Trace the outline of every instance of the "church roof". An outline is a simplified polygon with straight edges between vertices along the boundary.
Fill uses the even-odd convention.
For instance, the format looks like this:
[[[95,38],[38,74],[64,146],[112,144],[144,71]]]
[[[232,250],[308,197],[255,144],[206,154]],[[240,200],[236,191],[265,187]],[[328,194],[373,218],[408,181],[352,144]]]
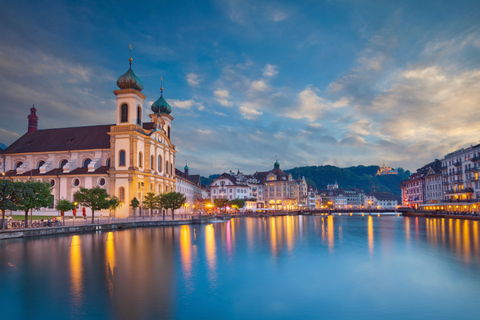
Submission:
[[[96,126],[75,127],[37,130],[31,133],[26,133],[3,151],[2,153],[10,154],[17,153],[27,153],[37,152],[60,151],[79,150],[98,149],[110,149],[110,137],[108,134],[112,125],[98,125]]]
[[[62,175],[68,175],[72,176],[98,174],[108,174],[109,166],[102,166],[98,168],[93,172],[88,172],[88,168],[84,167],[80,168],[76,168],[68,173],[63,173],[63,169],[59,168],[52,169],[44,174],[40,174],[40,170],[36,169],[27,171],[21,174],[17,174],[15,170],[11,170],[6,172],[6,177],[30,177],[28,176],[37,177],[53,176]]]

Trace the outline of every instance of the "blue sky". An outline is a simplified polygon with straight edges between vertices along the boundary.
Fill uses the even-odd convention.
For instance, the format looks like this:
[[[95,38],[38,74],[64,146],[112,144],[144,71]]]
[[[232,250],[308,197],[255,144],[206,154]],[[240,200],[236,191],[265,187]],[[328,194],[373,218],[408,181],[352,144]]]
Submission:
[[[209,174],[239,169],[247,173],[271,169],[277,155],[283,169],[299,166],[330,164],[340,166],[380,164],[384,161],[389,165],[413,170],[460,147],[480,142],[480,1],[240,1],[219,1],[74,1],[11,1],[3,3],[0,15],[0,143],[8,145],[26,132],[29,109],[34,102],[42,128],[114,123],[116,79],[128,69],[129,43],[133,46],[133,69],[144,84],[143,92],[146,96],[144,118],[159,95],[160,77],[164,79],[164,96],[171,105],[174,118],[173,141],[177,148],[177,167],[182,168],[187,159],[191,173]]]

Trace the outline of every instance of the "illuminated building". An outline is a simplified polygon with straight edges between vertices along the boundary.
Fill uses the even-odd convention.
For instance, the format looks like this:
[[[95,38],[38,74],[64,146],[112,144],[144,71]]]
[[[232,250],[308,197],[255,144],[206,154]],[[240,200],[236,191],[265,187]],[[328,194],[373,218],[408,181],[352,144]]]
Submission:
[[[399,197],[387,192],[372,192],[365,197],[365,201],[364,204],[365,208],[394,209],[396,209],[399,203]]]
[[[141,202],[147,192],[161,193],[175,190],[175,146],[171,143],[172,123],[171,108],[163,97],[163,87],[160,96],[152,105],[149,123],[143,121],[145,95],[142,93],[143,85],[131,68],[132,58],[127,72],[118,78],[117,83],[119,89],[114,91],[116,98],[116,115],[113,124],[79,127],[72,127],[49,129],[37,129],[38,119],[35,107],[31,108],[31,113],[28,117],[28,132],[4,150],[5,163],[0,164],[6,171],[7,178],[14,180],[44,180],[50,182],[55,201],[63,198],[74,202],[74,195],[81,187],[90,188],[98,186],[107,190],[109,194],[117,196],[123,204],[116,212],[116,216],[128,216],[133,212],[129,205],[130,201],[135,197]],[[52,203],[52,207],[43,209],[44,213],[56,213]]]

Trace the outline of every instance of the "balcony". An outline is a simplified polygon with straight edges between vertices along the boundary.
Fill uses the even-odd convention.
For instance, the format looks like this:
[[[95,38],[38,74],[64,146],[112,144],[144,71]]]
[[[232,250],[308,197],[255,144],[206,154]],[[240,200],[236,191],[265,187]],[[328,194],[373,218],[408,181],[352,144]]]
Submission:
[[[454,195],[465,194],[469,194],[474,192],[472,188],[465,188],[467,189],[459,190],[450,189],[445,192],[445,195],[450,195],[448,194]]]
[[[454,175],[461,175],[462,174],[462,170],[460,168],[458,171],[457,169],[454,173]]]
[[[455,165],[457,167],[462,165],[462,162],[458,161],[459,162],[454,163],[454,167]]]
[[[470,161],[475,162],[476,162],[480,161],[480,156],[476,156],[472,158],[471,157]]]

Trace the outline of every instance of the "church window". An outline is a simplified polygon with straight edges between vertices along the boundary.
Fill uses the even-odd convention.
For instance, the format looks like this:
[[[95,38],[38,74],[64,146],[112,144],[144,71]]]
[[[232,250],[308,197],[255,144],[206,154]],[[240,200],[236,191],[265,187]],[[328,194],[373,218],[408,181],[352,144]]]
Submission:
[[[141,126],[141,108],[139,105],[137,108],[137,125]]]
[[[143,167],[143,162],[142,164],[143,160],[142,162],[143,159],[143,155],[142,152],[139,152],[139,166],[140,168]]]
[[[24,164],[22,163],[24,162],[17,162],[15,166],[15,169],[17,169]]]
[[[120,187],[119,190],[118,195],[119,193],[119,198],[120,202],[125,202],[125,189],[124,187]]]
[[[99,186],[103,187],[106,183],[106,182],[105,178],[100,178],[97,183],[98,183]]]
[[[111,162],[110,158],[107,158],[106,162],[106,166],[109,167],[111,166]]]
[[[59,167],[61,170],[68,162],[69,161],[65,159],[61,161]]]
[[[80,184],[80,180],[78,178],[74,178],[72,181],[72,184],[74,187],[78,187]]]
[[[122,123],[127,122],[128,122],[128,106],[127,104],[123,104],[121,107],[121,121]]]
[[[122,149],[119,153],[119,166],[125,166],[126,164],[126,152],[123,150]]]
[[[92,159],[88,158],[83,161],[83,166],[81,167],[85,168],[88,168],[88,166],[91,162],[91,160]]]
[[[170,164],[170,171],[173,176],[173,166],[174,165]]]
[[[162,193],[162,186],[160,183],[158,186],[158,192],[161,193]]]
[[[161,172],[162,170],[162,158],[159,154],[158,159],[158,171]]]
[[[170,162],[166,161],[166,174],[170,173],[168,171],[169,167],[169,163]]]
[[[150,160],[151,170],[154,170],[154,157],[152,154]]]
[[[170,126],[168,126],[167,133],[167,135],[170,141],[170,137],[171,131]]]
[[[51,186],[54,187],[55,185],[55,180],[52,179],[50,182]]]
[[[45,164],[45,161],[40,161],[37,165],[37,169],[41,169],[39,168]]]

